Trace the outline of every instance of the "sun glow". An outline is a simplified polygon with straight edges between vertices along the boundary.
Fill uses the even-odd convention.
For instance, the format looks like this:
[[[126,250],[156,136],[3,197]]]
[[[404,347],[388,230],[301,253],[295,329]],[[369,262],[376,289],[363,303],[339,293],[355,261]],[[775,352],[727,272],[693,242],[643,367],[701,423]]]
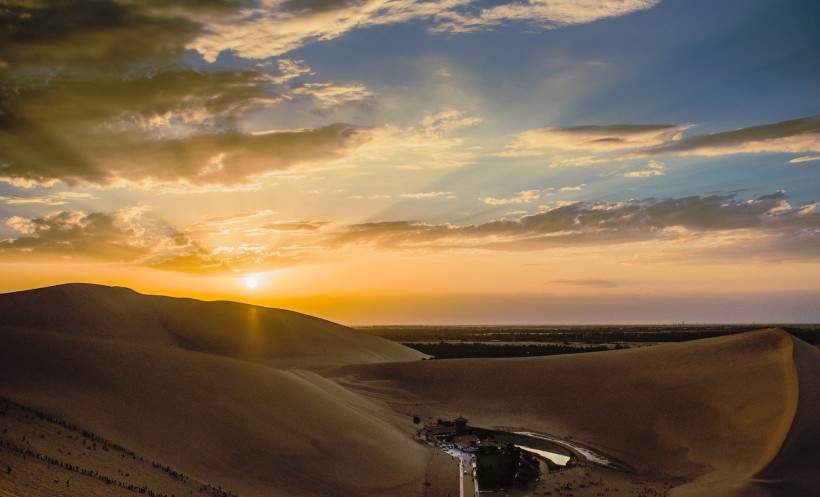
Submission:
[[[249,275],[245,278],[244,283],[246,287],[247,288],[251,290],[258,288],[260,281],[259,283],[259,278],[255,275]]]

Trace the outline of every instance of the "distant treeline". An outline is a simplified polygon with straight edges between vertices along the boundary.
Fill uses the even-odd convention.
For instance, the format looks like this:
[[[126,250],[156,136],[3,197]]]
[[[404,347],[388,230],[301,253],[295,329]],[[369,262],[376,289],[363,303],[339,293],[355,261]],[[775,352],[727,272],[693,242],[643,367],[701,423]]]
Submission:
[[[783,329],[800,339],[814,345],[820,345],[820,325],[640,325],[630,326],[612,325],[604,326],[599,326],[382,326],[362,327],[360,330],[397,342],[423,342],[446,341],[481,342],[550,342],[596,344],[624,342],[680,342],[727,335],[774,327]]]
[[[542,345],[499,345],[476,342],[447,342],[429,343],[401,342],[406,346],[432,356],[437,359],[466,358],[493,358],[539,356],[555,355],[613,350],[611,347],[603,346],[571,345],[546,344]],[[615,346],[614,348],[623,348],[620,346]]]

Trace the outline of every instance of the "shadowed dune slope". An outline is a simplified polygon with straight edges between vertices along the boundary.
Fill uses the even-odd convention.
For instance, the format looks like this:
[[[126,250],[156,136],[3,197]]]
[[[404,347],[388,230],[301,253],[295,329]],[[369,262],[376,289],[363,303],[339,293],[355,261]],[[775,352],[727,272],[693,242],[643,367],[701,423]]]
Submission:
[[[288,370],[176,348],[123,342],[104,338],[9,327],[0,327],[0,395],[45,412],[108,438],[154,460],[161,461],[197,479],[232,490],[242,496],[417,496],[422,487],[429,451],[411,439],[412,421],[309,371]]]
[[[420,411],[423,415],[443,418],[462,414],[477,426],[514,427],[574,438],[632,465],[639,474],[664,474],[693,482],[676,488],[671,495],[684,496],[718,495],[813,496],[820,487],[818,448],[820,405],[817,401],[819,360],[817,351],[780,330],[766,330],[739,335],[638,349],[568,356],[490,360],[452,360],[383,365],[348,366],[324,372],[342,384],[362,392],[393,393],[393,406]]]
[[[0,324],[51,331],[67,334],[104,337],[149,345],[166,345],[279,366],[306,368],[322,365],[418,360],[423,357],[421,353],[386,340],[321,319],[290,311],[229,302],[206,302],[188,299],[143,295],[125,288],[85,284],[67,284],[52,287],[0,295]]]
[[[780,451],[771,463],[755,476],[751,484],[744,488],[744,495],[772,497],[781,495],[796,496],[818,495],[820,490],[820,415],[818,411],[820,405],[820,350],[804,342],[795,340],[794,357],[798,371],[799,395],[797,411],[793,423]]]

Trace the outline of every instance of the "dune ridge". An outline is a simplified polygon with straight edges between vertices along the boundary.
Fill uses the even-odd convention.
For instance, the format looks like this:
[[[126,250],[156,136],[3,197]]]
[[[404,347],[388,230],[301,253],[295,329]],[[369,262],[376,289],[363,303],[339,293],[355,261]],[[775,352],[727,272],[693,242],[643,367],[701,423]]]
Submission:
[[[292,365],[302,368],[340,364],[418,360],[425,355],[401,345],[328,321],[291,311],[223,301],[207,302],[190,299],[145,295],[126,288],[87,284],[67,284],[0,295],[0,324],[79,335],[103,337],[148,345],[171,346],[284,367]]]

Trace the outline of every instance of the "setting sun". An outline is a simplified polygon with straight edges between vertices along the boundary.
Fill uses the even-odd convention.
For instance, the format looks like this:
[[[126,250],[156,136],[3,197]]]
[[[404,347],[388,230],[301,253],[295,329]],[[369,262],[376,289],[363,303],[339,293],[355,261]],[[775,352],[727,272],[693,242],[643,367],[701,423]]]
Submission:
[[[820,267],[820,110],[816,26],[820,2],[757,2],[658,0],[387,2],[193,2],[113,0],[44,2],[4,0],[0,24],[0,293],[76,281],[122,286],[150,293],[285,307],[347,324],[544,323],[819,321]]]

